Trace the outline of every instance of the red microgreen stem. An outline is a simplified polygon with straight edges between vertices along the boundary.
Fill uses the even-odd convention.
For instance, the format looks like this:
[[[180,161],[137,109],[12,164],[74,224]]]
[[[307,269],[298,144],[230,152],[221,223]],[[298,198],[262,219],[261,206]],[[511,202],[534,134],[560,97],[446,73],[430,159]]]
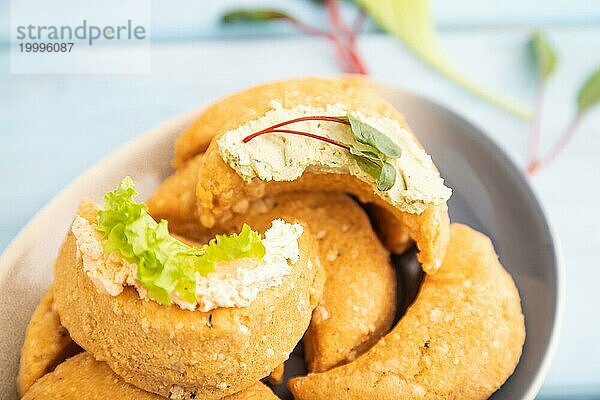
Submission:
[[[331,26],[331,34],[344,50],[343,59],[344,57],[345,62],[351,66],[351,68],[345,72],[357,73],[362,74],[366,74],[367,72],[363,62],[356,49],[356,38],[354,33],[340,16],[337,0],[327,0],[326,4],[328,12],[329,19]]]
[[[338,61],[341,65],[344,72],[354,72],[354,68],[352,64],[352,59],[349,60],[346,55],[347,51],[340,41],[331,33],[312,26],[294,18],[290,17],[286,17],[285,20],[292,24],[296,29],[303,33],[328,39],[334,45]]]
[[[243,142],[246,143],[251,140],[255,137],[265,133],[267,133],[275,129],[295,123],[305,121],[309,121],[313,120],[334,122],[347,125],[351,123],[347,120],[339,117],[323,116],[307,116],[303,117],[296,118],[279,123],[273,125],[252,134],[243,139]]]
[[[309,132],[285,129],[270,129],[270,130],[258,132],[251,135],[243,139],[243,142],[246,143],[258,136],[265,134],[272,133],[286,133],[298,135],[307,137],[319,140],[336,146],[344,149],[350,152],[350,147],[339,142],[335,140],[324,136],[313,134]]]
[[[327,7],[332,25],[332,30],[334,35],[338,34],[345,40],[349,43],[351,43],[354,37],[352,32],[345,22],[341,17],[337,1],[335,0],[327,0]]]
[[[548,154],[546,158],[539,162],[534,165],[533,169],[532,174],[546,167],[554,161],[561,152],[565,149],[576,133],[582,118],[583,114],[578,113],[572,120],[564,132],[559,139],[551,149]]]
[[[243,138],[242,142],[247,143],[257,137],[265,134],[274,133],[285,133],[298,135],[322,141],[341,148],[351,153],[349,146],[331,138],[315,134],[308,132],[289,129],[277,129],[297,122],[313,120],[326,121],[338,123],[346,125],[351,125],[349,121],[346,119],[338,117],[322,116],[308,116],[306,117],[301,117],[282,122],[271,126],[251,134]],[[380,166],[376,162],[368,158],[364,159],[376,166]]]
[[[290,22],[293,26],[301,32],[307,34],[315,36],[323,37],[328,39],[332,39],[332,35],[328,32],[312,26],[305,23],[292,17],[287,17],[286,20]]]
[[[544,89],[544,84],[540,82],[535,98],[534,105],[534,111],[531,128],[530,138],[528,146],[528,163],[527,174],[532,174],[535,168],[534,166],[538,164],[538,156],[541,137],[541,117],[543,105]]]
[[[308,137],[323,141],[342,148],[350,152],[350,147],[335,140],[327,137],[307,132],[287,129],[278,129],[278,128],[302,121],[328,121],[346,125],[350,125],[350,122],[346,119],[340,117],[324,116],[307,116],[305,117],[299,117],[275,124],[264,129],[251,134],[245,137],[241,142],[246,143],[259,136],[269,133],[289,133]]]
[[[364,8],[360,7],[358,12],[353,22],[352,26],[352,30],[354,39],[356,39],[356,35],[362,33],[365,24],[367,19],[367,14]]]
[[[293,130],[285,129],[271,129],[267,130],[260,131],[250,135],[243,139],[243,142],[246,143],[259,136],[264,134],[273,133],[285,133],[298,135],[307,137],[322,141],[336,146],[342,148],[350,153],[350,147],[333,139],[324,136],[313,134],[309,132]],[[379,166],[376,162],[366,157],[365,160],[375,165],[375,166]]]

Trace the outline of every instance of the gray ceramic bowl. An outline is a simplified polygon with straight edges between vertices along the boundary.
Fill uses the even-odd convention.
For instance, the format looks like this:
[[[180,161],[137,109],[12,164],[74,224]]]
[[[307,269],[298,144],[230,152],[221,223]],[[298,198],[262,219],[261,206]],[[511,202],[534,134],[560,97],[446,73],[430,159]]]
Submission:
[[[501,262],[513,277],[520,293],[526,326],[526,339],[521,360],[513,375],[491,399],[534,399],[549,368],[557,343],[564,300],[563,287],[564,279],[559,247],[542,209],[530,187],[520,172],[503,151],[488,138],[481,130],[447,109],[421,97],[382,85],[381,92],[393,104],[404,113],[409,123],[435,162],[453,193],[449,203],[451,221],[465,223],[485,233],[492,238]]]
[[[562,306],[562,272],[554,239],[538,202],[520,173],[499,148],[478,129],[453,113],[423,98],[381,85],[381,93],[403,112],[454,192],[449,204],[452,220],[465,223],[488,234],[493,240],[502,262],[514,278],[521,294],[527,332],[524,351],[515,373],[492,398],[497,399],[533,399],[539,389],[555,349]],[[81,197],[91,197],[99,201],[103,193],[114,188],[124,175],[132,175],[142,196],[148,195],[168,173],[173,141],[182,128],[192,120],[196,110],[178,117],[139,137],[99,163],[70,185],[39,212],[11,243],[0,259],[0,330],[3,334],[0,350],[0,397],[4,399],[17,398],[15,384],[23,335],[33,309],[52,280],[52,263]],[[418,279],[407,276],[401,304],[415,293]],[[303,367],[297,352],[290,361],[285,375],[292,374]],[[396,262],[414,267],[414,257],[400,257]],[[283,388],[278,388],[283,396],[287,397]]]

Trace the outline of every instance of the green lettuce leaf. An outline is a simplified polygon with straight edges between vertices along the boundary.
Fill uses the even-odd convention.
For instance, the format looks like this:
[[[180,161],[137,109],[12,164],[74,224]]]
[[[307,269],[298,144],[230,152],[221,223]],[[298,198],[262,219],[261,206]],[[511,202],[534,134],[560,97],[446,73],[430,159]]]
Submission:
[[[137,277],[148,293],[148,297],[164,305],[172,304],[171,292],[181,299],[189,303],[196,303],[195,288],[196,272],[204,276],[215,270],[215,263],[225,262],[241,258],[261,258],[266,253],[259,234],[245,224],[239,235],[233,234],[229,236],[219,235],[203,247],[192,247],[178,240],[169,234],[167,221],[163,220],[158,223],[149,215],[147,206],[143,203],[137,203],[134,199],[137,194],[134,183],[130,177],[125,177],[117,189],[104,195],[105,209],[99,212],[98,229],[104,236],[104,252],[115,252],[128,261],[137,264]]]

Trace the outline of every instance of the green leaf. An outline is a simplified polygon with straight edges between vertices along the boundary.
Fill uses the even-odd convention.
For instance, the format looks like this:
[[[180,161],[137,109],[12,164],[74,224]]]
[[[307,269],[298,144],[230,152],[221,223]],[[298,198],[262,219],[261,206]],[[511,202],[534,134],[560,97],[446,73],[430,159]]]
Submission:
[[[377,181],[381,174],[381,165],[374,161],[363,157],[358,156],[354,156],[354,158],[361,169],[369,175],[375,180]]]
[[[542,81],[546,81],[552,74],[556,68],[557,60],[556,54],[551,46],[542,33],[538,31],[534,33],[530,41],[530,46],[533,58],[537,68],[540,77]]]
[[[396,178],[396,170],[393,165],[387,162],[384,162],[382,168],[377,184],[378,190],[382,191],[386,191],[390,190],[393,186],[395,182]]]
[[[381,155],[373,151],[367,151],[358,149],[357,147],[353,145],[349,145],[349,150],[351,154],[359,157],[363,157],[370,160],[378,162],[382,161],[381,160]]]
[[[373,18],[382,28],[396,36],[419,57],[433,68],[462,87],[485,100],[522,118],[527,119],[531,117],[530,112],[493,92],[477,84],[457,69],[455,65],[448,60],[441,49],[431,16],[429,0],[359,0],[358,2]]]
[[[137,195],[132,178],[125,177],[117,189],[104,195],[105,209],[99,212],[98,229],[103,235],[105,252],[116,252],[125,259],[137,265],[137,278],[146,289],[150,298],[166,306],[172,303],[171,293],[176,293],[178,297],[189,303],[195,303],[196,274],[205,275],[215,270],[215,263],[225,262],[240,258],[262,258],[266,252],[260,235],[245,224],[239,235],[233,234],[229,236],[219,235],[203,247],[191,247],[169,235],[167,221],[163,220],[158,224],[148,213],[147,205],[133,201]]]
[[[242,9],[240,10],[235,10],[225,13],[222,17],[222,23],[229,24],[241,22],[260,23],[283,19],[292,19],[289,15],[281,11],[266,9]]]
[[[598,68],[587,80],[580,89],[577,100],[578,108],[578,114],[583,114],[591,108],[600,102],[600,68]]]
[[[362,155],[366,153],[361,152],[361,155],[354,154],[351,146],[351,153],[357,162],[358,166],[375,180],[377,181],[377,188],[381,191],[387,191],[392,188],[396,180],[396,171],[393,165],[383,160],[378,156],[373,153],[367,152],[368,156]],[[375,155],[375,157],[371,157],[371,155]]]
[[[401,148],[386,135],[367,123],[361,121],[352,115],[349,115],[348,118],[351,125],[351,128],[355,138],[359,142],[368,145],[387,156],[391,158],[399,158],[401,154]]]

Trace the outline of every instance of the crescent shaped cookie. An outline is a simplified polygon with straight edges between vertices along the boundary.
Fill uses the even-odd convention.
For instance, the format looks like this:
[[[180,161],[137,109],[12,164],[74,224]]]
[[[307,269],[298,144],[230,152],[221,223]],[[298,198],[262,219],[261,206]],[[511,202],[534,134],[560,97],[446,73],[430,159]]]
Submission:
[[[217,229],[211,229],[203,228],[198,222],[196,211],[197,207],[196,202],[195,189],[198,177],[202,154],[200,154],[191,159],[173,174],[165,179],[147,201],[149,212],[156,220],[164,219],[169,221],[169,230],[174,233],[201,243],[205,243],[217,233]]]
[[[62,323],[68,330],[74,340],[97,359],[108,363],[111,368],[127,382],[150,392],[175,399],[193,393],[203,399],[218,399],[245,389],[266,376],[289,356],[309,325],[312,312],[321,297],[324,275],[317,256],[316,245],[308,230],[298,238],[299,259],[292,267],[290,273],[282,278],[281,285],[265,289],[246,307],[217,308],[209,312],[191,311],[142,299],[133,287],[125,287],[121,293],[113,296],[100,292],[84,270],[82,258],[73,232],[69,232],[56,262],[54,294],[56,307]],[[77,213],[91,223],[95,222],[94,208],[84,204]]]
[[[201,160],[196,190],[199,221],[205,226],[225,226],[233,214],[243,214],[251,200],[270,194],[302,190],[309,191],[334,191],[350,193],[366,203],[372,203],[389,211],[408,231],[420,250],[419,258],[426,272],[435,273],[441,264],[448,240],[449,222],[446,201],[450,194],[429,156],[424,151],[400,114],[373,91],[367,81],[357,78],[348,77],[331,79],[319,78],[298,79],[259,86],[226,98],[205,110],[192,127],[183,133],[176,145],[175,165],[181,166],[195,154],[194,138],[198,135],[205,136],[205,130],[209,129],[216,134]],[[374,161],[359,160],[348,151],[324,142],[290,134],[266,134],[245,143],[248,136],[272,125],[299,117],[320,115],[331,116],[355,113],[363,123],[378,130],[401,149],[401,155],[388,162],[396,177],[392,186],[386,190],[380,190],[372,175]],[[329,122],[303,121],[292,127],[312,134],[316,132],[333,137],[342,147],[357,146],[347,124]]]
[[[318,307],[314,310],[312,320],[303,340],[308,370],[312,372],[324,371],[352,360],[370,348],[389,328],[395,315],[396,301],[396,279],[389,255],[378,240],[364,211],[356,202],[344,194],[327,192],[294,192],[265,197],[260,203],[251,205],[245,214],[240,214],[242,220],[260,229],[265,228],[273,218],[296,219],[307,225],[317,238],[321,263],[327,275],[322,299]]]
[[[50,371],[67,358],[82,350],[72,341],[67,331],[60,323],[59,317],[53,307],[53,291],[51,286],[41,299],[32,316],[26,331],[22,348],[19,373],[17,384],[19,392],[22,396],[35,381]]]
[[[36,382],[23,396],[23,400],[78,400],[82,399],[91,400],[119,399],[160,400],[166,398],[155,394],[147,392],[127,383],[110,369],[106,363],[97,361],[86,351],[67,360],[61,364],[52,372],[47,374]],[[248,389],[225,398],[229,400],[251,400],[278,399],[268,387],[261,383],[257,383]]]
[[[484,235],[460,224],[452,224],[451,239],[443,265],[438,274],[426,277],[419,294],[395,328],[367,352],[353,362],[326,372],[295,378],[287,383],[296,400],[321,399],[440,399],[486,399],[501,386],[512,373],[520,357],[525,336],[524,322],[518,292],[510,276],[499,262],[491,241]]]
[[[314,312],[310,327],[304,338],[308,369],[312,372],[321,372],[351,360],[370,348],[388,329],[393,319],[396,305],[395,276],[388,254],[379,243],[364,212],[359,205],[344,194],[327,192],[294,192],[271,196],[256,200],[249,205],[245,213],[236,215],[228,224],[229,230],[238,231],[244,221],[253,226],[263,227],[275,218],[298,219],[308,226],[313,232],[317,232],[321,262],[327,274],[323,298],[320,305]],[[163,182],[148,201],[150,214],[156,219],[167,219],[171,230],[186,236],[199,237],[206,236],[211,230],[200,226],[190,205],[190,195],[193,191],[192,177],[198,175],[200,155],[194,158]],[[387,226],[397,227],[397,223],[388,221]]]

